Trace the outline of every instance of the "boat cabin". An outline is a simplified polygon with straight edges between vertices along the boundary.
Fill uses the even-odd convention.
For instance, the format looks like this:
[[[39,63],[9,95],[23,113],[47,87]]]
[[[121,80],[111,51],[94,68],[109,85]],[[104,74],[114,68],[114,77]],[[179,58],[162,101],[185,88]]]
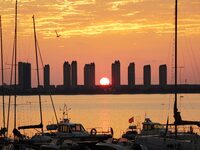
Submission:
[[[151,118],[145,118],[145,121],[142,123],[143,125],[141,133],[143,134],[147,133],[148,134],[156,134],[161,133],[165,131],[165,129],[164,125],[161,124],[156,122],[153,122],[149,119]]]
[[[125,132],[122,136],[122,138],[125,138],[129,140],[134,140],[136,135],[138,134],[137,130],[138,130],[136,125],[130,125],[127,130],[126,133]]]
[[[53,130],[57,130],[57,132],[67,133],[80,132],[86,132],[86,131],[82,124],[78,123],[70,123],[68,119],[66,120],[60,121],[60,123],[58,124],[53,124],[47,125],[47,130],[51,131]]]

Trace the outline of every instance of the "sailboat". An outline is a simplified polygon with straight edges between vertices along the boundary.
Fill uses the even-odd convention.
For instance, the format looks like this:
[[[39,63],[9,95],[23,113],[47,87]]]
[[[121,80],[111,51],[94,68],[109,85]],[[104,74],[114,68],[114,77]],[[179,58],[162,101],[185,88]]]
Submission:
[[[184,120],[182,119],[180,111],[178,111],[177,102],[177,72],[178,52],[178,4],[178,0],[175,0],[175,52],[175,79],[174,98],[175,96],[173,109],[174,117],[174,123],[168,124],[169,119],[167,119],[166,129],[165,130],[165,134],[161,135],[157,134],[158,135],[138,135],[136,138],[136,142],[142,144],[144,144],[150,150],[170,150],[168,149],[175,150],[200,150],[200,136],[196,133],[193,132],[192,126],[194,125],[198,127],[200,127],[200,121],[192,121]],[[178,130],[178,126],[183,126],[185,125],[191,125],[191,130],[188,132],[179,132]],[[169,132],[168,130],[168,126],[172,126],[176,127],[174,132]]]

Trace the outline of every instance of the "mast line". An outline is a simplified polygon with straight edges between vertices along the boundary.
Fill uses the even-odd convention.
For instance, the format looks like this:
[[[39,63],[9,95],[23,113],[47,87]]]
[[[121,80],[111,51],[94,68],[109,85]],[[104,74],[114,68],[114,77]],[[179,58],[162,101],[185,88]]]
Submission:
[[[3,128],[5,128],[5,104],[4,89],[4,68],[3,61],[4,63],[3,58],[3,36],[2,29],[3,28],[2,25],[1,15],[0,18],[0,31],[1,45],[1,69],[2,73],[1,71],[2,75],[2,103],[3,107],[2,105],[3,109],[2,107],[3,111]]]
[[[177,66],[178,60],[177,56],[178,52],[178,44],[177,46],[178,43],[177,35],[178,31],[177,33],[178,26],[177,28],[178,24],[178,0],[175,0],[175,99],[176,111],[178,111],[177,108]],[[177,136],[177,129],[178,131],[177,127],[176,120],[175,123],[175,136]]]
[[[15,56],[14,61],[15,59],[14,64],[14,76],[15,74],[14,81],[14,92],[15,90],[14,95],[14,129],[16,129],[16,119],[17,117],[16,112],[17,114],[16,109],[16,101],[17,95],[16,97],[17,83],[17,0],[16,0],[15,11],[15,33],[14,44],[15,42],[14,47],[14,58]]]
[[[16,43],[13,43],[12,58],[11,65],[10,80],[10,90],[12,87],[13,73],[13,68],[14,64],[13,66],[14,62],[14,44]],[[8,102],[8,106],[7,121],[7,133],[8,135],[9,127],[10,116],[10,112],[11,98],[11,94],[10,92]]]
[[[37,74],[38,89],[39,87],[40,89],[40,84],[39,71],[38,56],[38,52],[37,39],[35,25],[35,19],[34,14],[32,18],[33,18],[34,35],[34,40],[35,46],[36,60]],[[43,120],[42,111],[41,100],[41,96],[39,93],[39,100],[40,114],[40,120],[41,118],[40,122],[41,120],[42,130],[41,128],[43,134]]]

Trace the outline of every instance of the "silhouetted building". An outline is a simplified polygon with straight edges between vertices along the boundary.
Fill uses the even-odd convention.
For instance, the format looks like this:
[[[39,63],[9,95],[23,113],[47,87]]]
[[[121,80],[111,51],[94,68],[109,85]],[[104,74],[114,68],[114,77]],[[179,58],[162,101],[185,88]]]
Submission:
[[[66,87],[70,87],[71,82],[70,81],[70,64],[69,63],[65,61],[63,65],[63,85]]]
[[[31,87],[31,65],[30,63],[18,62],[18,84],[20,89],[30,89]]]
[[[95,64],[93,63],[89,63],[91,64],[85,64],[84,69],[84,86],[85,86],[90,88],[95,87]]]
[[[43,77],[44,77],[43,81],[44,83],[44,87],[49,87],[50,85],[50,66],[48,64],[44,66],[44,72],[42,73],[44,73]]]
[[[77,61],[72,61],[71,66],[71,85],[72,87],[76,87],[77,85]]]
[[[89,87],[89,64],[85,64],[84,69],[84,85],[85,87]]]
[[[128,67],[128,85],[131,86],[135,85],[135,64],[134,63],[130,63]]]
[[[118,60],[113,63],[112,64],[112,85],[113,87],[117,87],[120,86],[120,61]]]
[[[90,74],[91,78],[91,86],[94,87],[95,85],[95,63],[91,63],[90,66],[90,72],[91,76]]]
[[[144,79],[144,85],[147,86],[151,85],[151,66],[149,65],[145,65],[144,67],[143,74],[144,72],[143,79],[144,77],[143,81]]]
[[[159,84],[160,86],[164,86],[167,85],[167,65],[163,64],[165,65],[160,65],[159,68]]]

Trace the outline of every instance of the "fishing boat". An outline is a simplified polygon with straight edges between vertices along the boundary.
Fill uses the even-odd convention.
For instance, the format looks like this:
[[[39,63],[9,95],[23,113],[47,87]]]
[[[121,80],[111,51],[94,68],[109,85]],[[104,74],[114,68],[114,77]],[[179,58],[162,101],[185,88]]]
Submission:
[[[178,45],[177,33],[178,27],[178,0],[175,0],[175,56],[175,83],[174,98],[175,96],[173,109],[174,115],[174,123],[169,124],[169,117],[168,117],[165,129],[165,133],[162,135],[158,134],[152,135],[138,135],[136,138],[136,142],[142,144],[144,144],[150,150],[196,150],[200,150],[200,136],[196,133],[194,133],[192,126],[195,126],[200,127],[200,121],[193,121],[183,120],[181,116],[181,114],[178,110],[177,103],[177,65],[178,55],[177,57]],[[187,125],[191,126],[189,131],[187,132],[183,132],[177,130],[179,130],[178,126],[185,126]],[[174,128],[175,132],[169,132],[169,126]]]
[[[56,124],[50,124],[46,126],[48,132],[44,133],[45,136],[48,136],[52,138],[54,140],[50,143],[41,145],[42,148],[51,147],[51,146],[59,148],[68,146],[87,147],[91,148],[95,146],[95,144],[100,143],[98,142],[103,142],[113,137],[113,129],[111,128],[106,131],[99,131],[95,128],[93,128],[89,131],[87,131],[81,123],[77,123],[71,122],[68,116],[68,110],[66,105],[64,105],[63,112],[63,117],[61,121],[60,119],[60,122]],[[56,142],[61,144],[55,144],[55,140]],[[70,140],[70,144],[69,142]]]
[[[164,135],[166,129],[164,125],[160,123],[156,122],[154,122],[149,118],[145,118],[145,120],[142,124],[142,129],[140,134],[145,135]]]
[[[157,122],[153,122],[150,118],[145,118],[144,122],[142,122],[142,128],[141,130],[135,125],[134,124],[129,126],[127,130],[122,136],[122,138],[127,138],[129,140],[135,140],[135,138],[138,134],[141,135],[164,135],[165,131],[166,130],[165,125],[162,124]]]
[[[125,138],[132,141],[135,141],[136,136],[139,135],[164,135],[164,134],[166,130],[165,125],[162,124],[157,122],[153,122],[150,118],[145,118],[144,122],[142,122],[142,129],[141,129],[137,126],[134,124],[129,125],[128,128],[125,133],[122,134],[122,138]]]

